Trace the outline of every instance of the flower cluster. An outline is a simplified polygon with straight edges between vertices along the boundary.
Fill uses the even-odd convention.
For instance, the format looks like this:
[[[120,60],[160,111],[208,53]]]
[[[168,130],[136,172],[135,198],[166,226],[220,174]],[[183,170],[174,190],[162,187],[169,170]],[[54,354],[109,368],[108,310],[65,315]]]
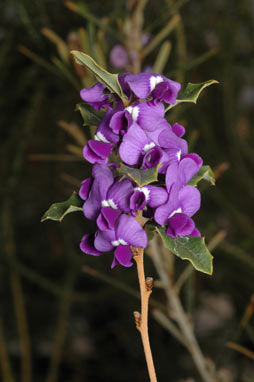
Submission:
[[[166,227],[166,233],[172,237],[191,235],[200,236],[192,217],[200,207],[200,193],[196,188],[188,184],[189,180],[197,173],[202,165],[202,159],[196,154],[188,152],[188,144],[183,137],[185,133],[184,127],[176,123],[171,126],[165,118],[165,104],[174,105],[181,85],[159,74],[141,73],[119,75],[119,81],[124,93],[128,98],[128,105],[124,105],[120,99],[108,92],[103,84],[98,83],[91,88],[81,90],[81,98],[96,110],[105,109],[105,114],[98,127],[94,139],[89,140],[83,151],[83,155],[87,161],[93,164],[92,177],[84,180],[81,186],[79,194],[84,201],[83,210],[86,218],[96,221],[97,227],[95,234],[88,234],[83,237],[80,246],[82,251],[88,254],[99,256],[103,252],[108,252],[114,250],[114,259],[112,265],[120,264],[127,267],[132,265],[132,253],[130,247],[145,248],[147,244],[147,234],[135,218],[138,211],[142,211],[142,216],[148,220]],[[113,162],[111,157],[118,157],[123,164],[131,168],[142,169],[158,168],[158,181],[141,187],[128,177],[122,179],[117,170],[120,166],[118,162]]]

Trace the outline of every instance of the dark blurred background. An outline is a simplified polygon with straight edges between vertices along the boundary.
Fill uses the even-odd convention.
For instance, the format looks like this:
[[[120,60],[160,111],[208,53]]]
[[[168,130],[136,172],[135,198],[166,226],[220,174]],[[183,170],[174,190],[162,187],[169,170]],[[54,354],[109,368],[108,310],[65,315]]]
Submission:
[[[94,83],[90,74],[75,66],[68,52],[72,49],[83,49],[111,72],[125,71],[135,66],[127,20],[131,20],[137,2],[119,0],[105,1],[9,0],[0,2],[0,144],[1,194],[0,329],[0,354],[2,381],[13,382],[145,381],[147,374],[141,342],[132,319],[132,312],[139,308],[136,268],[110,270],[112,255],[95,258],[80,253],[79,243],[83,234],[94,229],[80,213],[68,215],[61,224],[48,221],[40,224],[41,216],[53,202],[66,200],[74,189],[78,191],[80,181],[89,176],[90,168],[82,158],[85,128],[75,106],[80,101],[79,90]],[[156,70],[184,84],[215,79],[220,83],[203,91],[197,103],[180,105],[169,114],[169,121],[182,123],[185,127],[192,151],[198,152],[216,173],[216,187],[201,184],[203,206],[195,219],[207,242],[213,240],[214,274],[210,276],[194,273],[187,279],[181,291],[183,305],[194,321],[197,336],[204,353],[221,370],[221,382],[254,382],[254,318],[253,314],[254,272],[253,237],[253,106],[254,90],[253,21],[254,11],[253,2],[232,0],[197,1],[149,0],[144,10],[143,51],[175,15],[180,15],[176,26],[160,37],[154,48],[148,48],[141,65],[142,70]],[[200,381],[190,356],[177,341],[151,317],[150,322],[150,336],[159,381]],[[175,276],[181,275],[187,264],[176,258],[174,266]],[[148,256],[145,265],[147,274],[156,277],[156,272]],[[153,298],[164,304],[164,298],[161,289],[155,288]],[[125,47],[122,53],[112,54],[112,49],[119,44]]]

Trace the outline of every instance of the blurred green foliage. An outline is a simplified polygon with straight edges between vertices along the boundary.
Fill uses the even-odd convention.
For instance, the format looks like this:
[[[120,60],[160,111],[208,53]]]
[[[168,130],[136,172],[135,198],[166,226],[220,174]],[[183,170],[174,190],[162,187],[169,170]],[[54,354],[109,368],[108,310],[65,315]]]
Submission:
[[[136,3],[116,0],[109,2],[90,1],[62,2],[55,0],[8,0],[0,3],[0,88],[1,92],[0,109],[1,231],[0,293],[1,297],[0,342],[0,356],[3,381],[33,381],[113,381],[146,380],[146,367],[141,346],[132,319],[132,312],[137,306],[136,292],[137,286],[135,268],[110,270],[110,255],[97,258],[82,255],[79,250],[79,241],[83,234],[93,229],[81,214],[70,215],[60,224],[48,222],[41,225],[40,220],[47,207],[55,201],[66,200],[90,171],[80,152],[86,138],[80,129],[82,121],[74,106],[80,101],[78,90],[83,86],[91,86],[93,79],[88,73],[78,71],[68,56],[68,50],[86,46],[90,53],[101,65],[107,63],[109,70],[117,72],[109,63],[110,51],[115,44],[124,43],[135,31],[123,30],[124,20],[130,16],[130,5]],[[159,71],[185,84],[189,82],[202,82],[210,78],[218,79],[219,85],[205,90],[196,105],[181,104],[169,114],[169,121],[177,121],[185,125],[192,151],[197,151],[214,170],[217,178],[217,187],[202,186],[203,206],[197,218],[199,227],[209,241],[221,235],[214,251],[214,273],[211,278],[189,272],[181,293],[185,306],[197,324],[197,334],[204,351],[218,366],[230,370],[235,382],[254,379],[253,361],[248,356],[225,344],[231,340],[253,352],[253,309],[246,312],[253,289],[254,256],[253,251],[253,112],[253,47],[251,37],[253,9],[248,1],[181,1],[165,0],[158,2],[149,0],[144,12],[144,31],[153,37],[143,50],[142,69],[152,64]],[[197,377],[191,360],[180,344],[151,318],[150,334],[159,381],[176,381],[183,377]],[[175,265],[175,278],[187,271],[178,260]],[[164,304],[159,288],[154,288],[153,297],[158,302]],[[147,257],[146,274],[156,275],[151,262]],[[32,363],[33,379],[29,374]]]

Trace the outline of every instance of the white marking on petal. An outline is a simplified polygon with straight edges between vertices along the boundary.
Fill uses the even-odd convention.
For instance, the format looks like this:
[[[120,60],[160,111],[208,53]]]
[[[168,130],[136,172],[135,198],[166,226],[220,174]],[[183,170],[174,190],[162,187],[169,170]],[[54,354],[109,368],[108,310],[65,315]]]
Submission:
[[[124,240],[120,238],[119,237],[118,242],[123,245],[128,245],[128,243]]]
[[[117,240],[115,240],[111,242],[114,247],[115,245],[115,247],[120,245],[120,244],[124,245],[128,245],[128,243],[124,240],[120,238]]]
[[[155,147],[155,143],[153,142],[150,143],[145,145],[143,149],[143,154],[144,154],[154,147]]]
[[[113,199],[109,199],[107,200],[103,200],[101,203],[102,207],[110,207],[116,210],[118,209],[116,204],[114,203]]]
[[[173,211],[169,216],[169,218],[170,218],[176,214],[178,213],[182,213],[182,210],[180,206],[178,209]]]
[[[102,208],[103,207],[109,207],[109,204],[107,200],[105,200],[101,201]]]
[[[150,190],[146,187],[136,187],[135,186],[134,191],[139,191],[143,193],[144,193],[146,201],[150,200],[149,199]]]
[[[113,199],[108,199],[108,201],[107,201],[110,207],[116,210],[118,209],[117,205],[114,203]]]
[[[139,107],[137,106],[131,107],[133,106],[129,106],[124,110],[126,110],[131,114],[133,121],[135,121],[136,122],[138,118],[139,112]]]
[[[150,92],[151,92],[155,89],[156,85],[162,82],[163,82],[163,78],[160,76],[151,76],[150,81]]]
[[[176,154],[176,156],[178,160],[179,162],[181,158],[181,148]]]
[[[94,137],[95,140],[104,142],[105,143],[110,143],[106,138],[101,132],[97,132]]]

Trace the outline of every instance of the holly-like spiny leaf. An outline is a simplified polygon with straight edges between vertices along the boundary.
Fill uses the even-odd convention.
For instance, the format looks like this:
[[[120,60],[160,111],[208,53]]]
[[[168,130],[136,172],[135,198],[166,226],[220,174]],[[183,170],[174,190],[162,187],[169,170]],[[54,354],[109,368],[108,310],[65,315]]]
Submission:
[[[149,169],[139,169],[131,168],[123,164],[122,163],[120,167],[118,170],[119,174],[123,176],[124,177],[128,177],[135,181],[140,187],[147,185],[158,180],[158,170],[161,165],[160,162],[157,166]]]
[[[42,218],[41,221],[42,222],[46,220],[52,220],[61,222],[66,215],[70,213],[78,211],[82,211],[83,200],[80,198],[76,192],[73,192],[73,193],[69,199],[63,202],[53,203],[50,207],[45,213]]]
[[[211,275],[213,271],[213,257],[207,248],[205,244],[204,238],[199,237],[195,236],[181,236],[174,238],[166,234],[165,228],[161,227],[157,227],[156,229],[162,239],[164,246],[177,256],[184,260],[189,260],[192,264],[195,269],[204,273]]]
[[[99,66],[90,56],[82,52],[74,50],[72,50],[71,53],[74,56],[75,60],[78,64],[86,66],[94,75],[98,81],[106,86],[112,93],[116,93],[123,101],[128,99],[127,98],[126,96],[125,96],[118,80],[118,76],[119,75],[110,73],[104,69]]]
[[[198,172],[192,177],[188,183],[188,185],[197,186],[197,185],[201,180],[205,180],[209,182],[213,185],[215,185],[215,177],[213,172],[210,166],[206,165],[204,166],[202,166]]]
[[[168,106],[165,111],[167,111],[180,103],[187,102],[191,102],[196,104],[198,98],[201,92],[207,87],[213,84],[215,84],[219,82],[215,80],[210,80],[200,83],[188,83],[185,89],[181,91],[180,92],[177,99],[175,104],[171,105]]]
[[[80,111],[82,117],[84,122],[83,125],[85,126],[89,126],[93,125],[97,126],[101,121],[104,115],[104,112],[99,111],[94,109],[94,108],[87,104],[83,103],[80,103],[76,105],[76,110]]]

